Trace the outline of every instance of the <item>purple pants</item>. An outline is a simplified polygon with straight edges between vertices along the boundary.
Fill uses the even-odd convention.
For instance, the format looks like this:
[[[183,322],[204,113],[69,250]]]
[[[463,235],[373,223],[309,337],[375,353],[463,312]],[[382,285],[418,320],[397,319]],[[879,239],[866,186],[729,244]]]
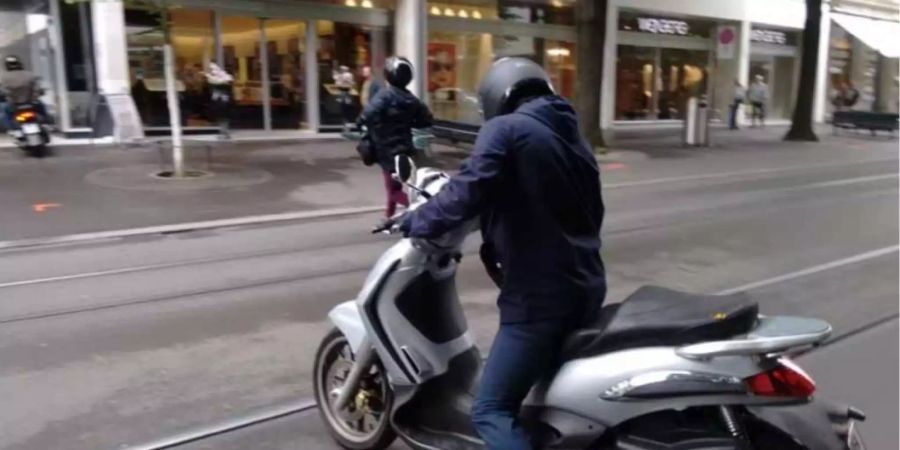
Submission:
[[[408,207],[409,203],[407,195],[403,192],[401,183],[393,179],[392,173],[383,170],[383,177],[387,200],[386,211],[385,210],[386,217],[391,217],[395,214],[397,203]]]

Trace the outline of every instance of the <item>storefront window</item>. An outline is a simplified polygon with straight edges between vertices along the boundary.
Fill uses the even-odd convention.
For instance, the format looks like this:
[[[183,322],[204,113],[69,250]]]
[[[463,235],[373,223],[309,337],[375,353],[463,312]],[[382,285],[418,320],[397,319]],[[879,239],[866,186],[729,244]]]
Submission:
[[[231,114],[231,124],[232,128],[255,129],[260,129],[264,127],[263,120],[263,100],[262,67],[260,40],[260,20],[256,18],[226,16],[221,18],[223,68],[234,77],[233,91],[234,97],[234,103]],[[273,50],[270,44],[266,50]],[[274,50],[268,53],[275,54]]]
[[[654,103],[654,87],[655,55],[656,49],[644,47],[628,46],[618,46],[618,53],[616,79],[615,120],[644,120],[654,118],[656,114]]]
[[[426,4],[430,16],[478,20],[500,20],[525,23],[574,25],[574,10],[575,0],[443,0],[439,1],[430,1]]]
[[[306,128],[305,119],[305,67],[304,58],[306,51],[305,44],[306,22],[289,20],[266,20],[265,25],[265,32],[268,43],[268,51],[271,107],[272,115],[272,127],[278,129],[291,129]]]
[[[67,82],[70,123],[72,127],[89,127],[91,98],[96,91],[95,77],[91,67],[92,59],[89,37],[91,33],[90,16],[90,3],[86,2],[74,4],[60,1],[61,42],[65,64],[63,70]]]
[[[346,23],[327,21],[319,21],[317,26],[319,39],[318,64],[320,87],[319,95],[320,121],[323,126],[340,126],[348,122],[353,122],[359,114],[362,106],[361,92],[366,80],[366,73],[380,70],[387,52],[387,34],[385,30]]]
[[[482,121],[477,91],[481,79],[496,59],[505,56],[527,57],[544,66],[558,94],[571,99],[575,94],[575,43],[554,41],[531,37],[496,36],[484,33],[453,33],[431,31],[429,35],[428,49],[427,86],[430,105],[436,118],[450,121],[477,124]]]
[[[689,98],[708,94],[708,51],[667,48],[642,47],[622,45],[618,47],[615,120],[683,120]]]
[[[208,126],[211,122],[208,109],[208,91],[203,73],[214,58],[212,11],[175,9],[169,13],[171,40],[174,52],[176,87],[179,95],[183,126]],[[158,15],[139,9],[126,9],[126,24],[131,92],[145,126],[169,126],[169,118],[165,87],[163,52],[164,38]]]
[[[685,115],[687,102],[690,97],[698,97],[707,94],[707,63],[710,52],[704,51],[662,48],[660,54],[659,80],[657,86],[657,99],[658,119],[684,119]]]

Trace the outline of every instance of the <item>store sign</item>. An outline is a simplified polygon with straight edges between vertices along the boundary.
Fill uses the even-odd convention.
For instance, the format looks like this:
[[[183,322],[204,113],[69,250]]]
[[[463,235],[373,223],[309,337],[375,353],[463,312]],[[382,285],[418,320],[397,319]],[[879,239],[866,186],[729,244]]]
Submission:
[[[776,30],[756,29],[752,29],[750,38],[752,42],[756,42],[780,45],[788,45],[787,33]]]
[[[689,35],[689,26],[687,22],[680,20],[653,18],[638,17],[637,20],[638,24],[638,28],[640,31],[658,34],[681,35]]]
[[[718,26],[717,37],[717,58],[721,60],[732,59],[735,57],[737,32],[736,27],[729,25]]]

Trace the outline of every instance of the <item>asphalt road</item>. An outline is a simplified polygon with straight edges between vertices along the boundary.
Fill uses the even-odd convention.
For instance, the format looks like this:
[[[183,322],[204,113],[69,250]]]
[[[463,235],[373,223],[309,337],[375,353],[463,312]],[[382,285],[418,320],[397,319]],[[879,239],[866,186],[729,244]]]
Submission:
[[[312,395],[309,376],[314,348],[329,326],[324,320],[330,307],[354,296],[373,261],[395,238],[366,234],[373,216],[356,216],[292,223],[116,240],[81,245],[0,252],[0,424],[2,449],[96,449],[128,447]],[[749,291],[766,314],[798,314],[821,317],[831,322],[839,336],[898,313],[898,189],[896,149],[885,145],[854,161],[845,154],[823,153],[813,160],[808,154],[767,152],[755,161],[746,154],[731,153],[704,160],[672,162],[680,171],[653,161],[632,163],[606,183],[605,257],[609,271],[610,301],[618,301],[639,286],[649,283],[700,292],[711,292],[766,281]],[[897,448],[896,325],[885,325],[821,350],[826,357],[808,356],[815,377],[821,375],[821,395],[834,394],[880,414],[864,430],[885,448]],[[299,414],[192,444],[184,448],[332,448],[313,414]],[[494,289],[472,254],[462,264],[458,281],[470,324],[481,346],[488,346],[495,326]],[[466,245],[471,254],[478,246],[474,235]],[[862,363],[860,345],[873,352]],[[877,256],[846,259],[880,250]],[[868,377],[856,379],[862,368]]]

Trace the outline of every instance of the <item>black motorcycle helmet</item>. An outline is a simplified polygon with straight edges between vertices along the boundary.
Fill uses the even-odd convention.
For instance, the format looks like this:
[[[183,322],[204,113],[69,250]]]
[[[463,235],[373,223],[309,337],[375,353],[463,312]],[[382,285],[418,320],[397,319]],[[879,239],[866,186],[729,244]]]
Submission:
[[[497,116],[513,112],[523,100],[544,95],[553,95],[554,93],[549,77],[542,67],[530,59],[519,57],[505,57],[494,62],[487,74],[482,79],[478,93],[481,104],[484,120],[489,120]]]
[[[384,75],[387,82],[392,85],[400,88],[404,88],[410,83],[413,78],[413,65],[407,58],[395,56],[387,58],[384,69]]]
[[[4,65],[6,70],[9,71],[23,70],[25,68],[21,62],[18,57],[13,55],[9,55],[4,58]]]

